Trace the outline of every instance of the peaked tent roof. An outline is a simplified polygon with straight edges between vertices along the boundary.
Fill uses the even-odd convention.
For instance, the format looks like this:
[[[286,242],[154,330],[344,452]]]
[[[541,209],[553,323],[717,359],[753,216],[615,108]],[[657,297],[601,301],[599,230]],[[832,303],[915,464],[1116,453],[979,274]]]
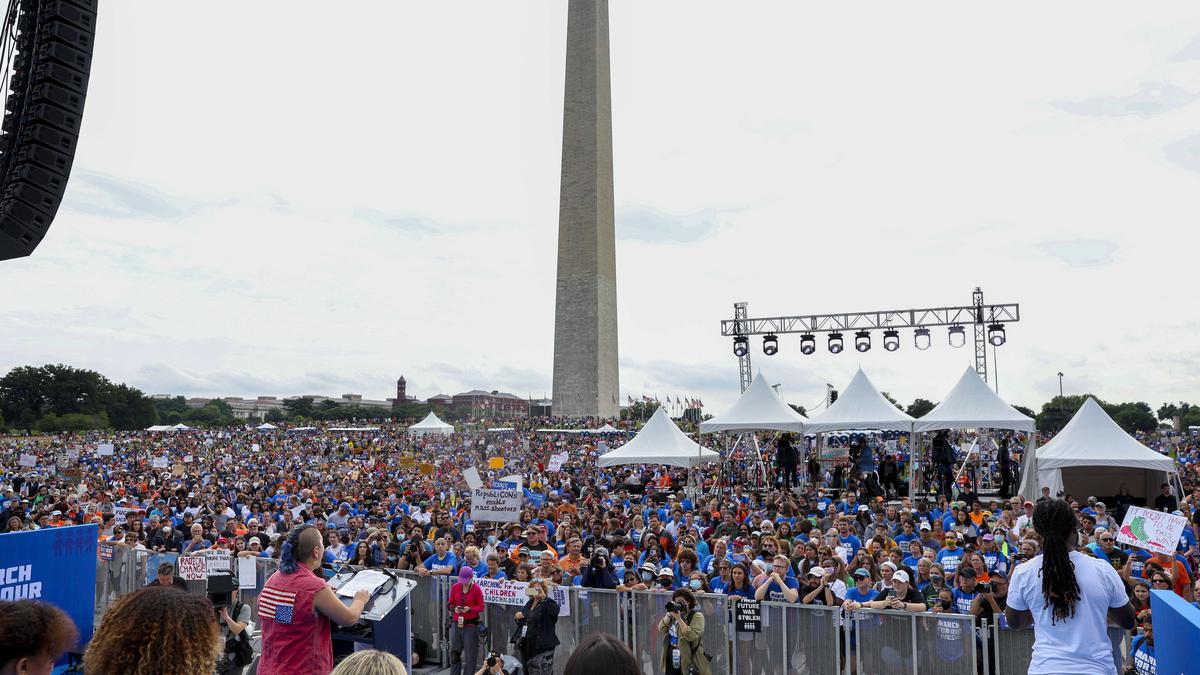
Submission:
[[[836,401],[827,408],[803,424],[805,434],[855,429],[911,431],[914,419],[897,408],[878,391],[860,367]]]
[[[268,422],[260,425],[255,428],[258,430],[271,430],[278,429],[277,426]]]
[[[954,387],[943,401],[927,414],[915,421],[914,430],[920,432],[947,429],[979,428],[996,429],[1008,429],[1030,432],[1034,430],[1035,423],[1033,419],[1019,412],[995,393],[978,374],[973,367],[968,366]]]
[[[192,428],[182,423],[179,423],[170,428],[177,430],[191,430]]]
[[[624,433],[624,431],[620,429],[615,428],[610,424],[606,423],[601,427],[590,431],[589,433],[597,434],[614,433]]]
[[[1037,470],[1078,466],[1114,466],[1147,469],[1169,472],[1176,470],[1174,460],[1143,445],[1123,430],[1092,397],[1088,397],[1084,404],[1063,429],[1049,442],[1037,450]]]
[[[445,434],[453,432],[453,427],[438,418],[431,410],[423,420],[410,426],[407,432],[416,434],[435,433],[440,433]]]
[[[756,430],[775,430],[801,432],[807,420],[784,402],[776,390],[768,384],[766,379],[760,371],[753,379],[749,386],[725,413],[700,424],[700,433],[707,433],[723,431]]]
[[[636,435],[622,446],[603,455],[597,461],[597,466],[604,467],[626,464],[655,464],[685,467],[693,467],[703,463],[720,461],[720,454],[711,450],[705,449],[682,432],[669,417],[663,408],[659,407],[650,419]]]

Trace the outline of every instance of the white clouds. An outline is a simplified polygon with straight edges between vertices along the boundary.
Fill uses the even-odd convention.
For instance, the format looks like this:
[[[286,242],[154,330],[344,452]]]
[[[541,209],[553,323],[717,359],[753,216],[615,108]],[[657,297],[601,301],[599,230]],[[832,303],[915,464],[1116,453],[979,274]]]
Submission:
[[[1189,103],[1200,90],[1200,66],[1171,57],[1192,39],[1200,5],[1100,10],[1072,3],[992,13],[957,4],[854,7],[782,3],[729,8],[716,2],[613,3],[611,7],[622,394],[693,395],[715,408],[736,396],[737,365],[717,324],[745,299],[755,316],[965,303],[978,283],[992,300],[1022,302],[1023,317],[998,355],[1002,394],[1031,406],[1057,392],[1058,369],[1109,398],[1196,398],[1169,355],[1189,353],[1191,332],[1162,330],[1164,319],[1188,305],[1197,243],[1192,204],[1200,153]],[[307,393],[389,395],[400,372],[421,396],[480,387],[541,396],[550,385],[566,7],[564,2],[360,5],[353,33],[331,30],[325,5],[239,6],[239,17],[166,4],[104,6],[77,170],[58,220],[33,258],[0,265],[0,282],[15,290],[0,322],[0,367],[54,360],[94,368],[154,392],[246,395]],[[812,405],[828,381],[843,387],[859,364],[901,401],[942,398],[971,356],[938,338],[930,352],[916,353],[906,334],[900,352],[801,356],[793,335],[770,360],[755,346],[754,360],[795,404]],[[1087,328],[1116,312],[1128,317],[1098,333]]]

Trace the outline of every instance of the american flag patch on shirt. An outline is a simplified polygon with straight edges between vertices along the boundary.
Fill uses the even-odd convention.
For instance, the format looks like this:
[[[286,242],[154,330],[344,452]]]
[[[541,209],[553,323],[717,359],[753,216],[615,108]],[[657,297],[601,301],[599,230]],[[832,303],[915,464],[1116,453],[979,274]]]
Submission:
[[[260,617],[271,617],[275,622],[286,624],[292,623],[296,593],[265,587],[259,597],[258,609]]]

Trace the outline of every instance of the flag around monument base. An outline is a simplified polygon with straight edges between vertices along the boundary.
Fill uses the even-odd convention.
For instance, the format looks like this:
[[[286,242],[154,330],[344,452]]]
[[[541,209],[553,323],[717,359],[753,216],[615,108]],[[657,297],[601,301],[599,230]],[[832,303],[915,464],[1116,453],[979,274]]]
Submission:
[[[1186,517],[1153,510],[1141,507],[1130,506],[1116,536],[1117,542],[1155,552],[1170,555],[1174,554],[1183,529],[1188,524]]]

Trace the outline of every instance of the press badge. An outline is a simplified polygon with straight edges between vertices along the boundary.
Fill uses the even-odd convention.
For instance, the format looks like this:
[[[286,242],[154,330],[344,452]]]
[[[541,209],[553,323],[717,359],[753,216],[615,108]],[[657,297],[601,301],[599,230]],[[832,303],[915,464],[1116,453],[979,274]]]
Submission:
[[[681,668],[681,652],[679,648],[673,648],[671,656],[672,664],[672,668],[677,670]]]

